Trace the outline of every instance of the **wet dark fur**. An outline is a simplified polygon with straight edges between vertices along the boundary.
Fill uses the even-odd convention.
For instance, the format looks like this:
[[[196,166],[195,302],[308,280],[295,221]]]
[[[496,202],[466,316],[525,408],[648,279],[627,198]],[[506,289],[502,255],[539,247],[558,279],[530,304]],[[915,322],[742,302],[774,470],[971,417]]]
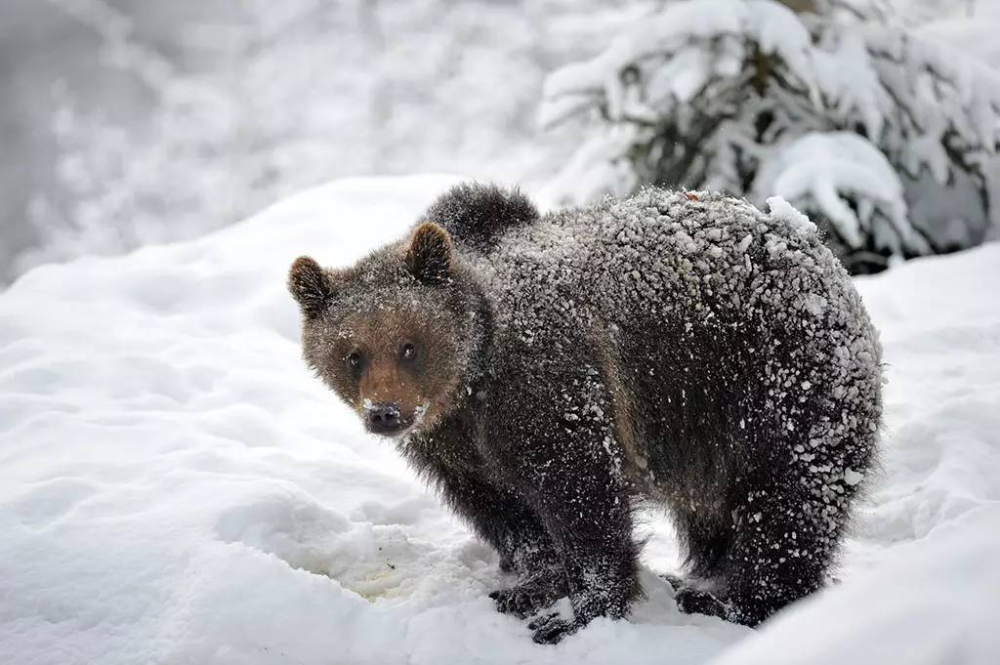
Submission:
[[[568,279],[575,261],[594,265],[594,284],[614,285],[632,278],[614,262],[648,255],[642,240],[599,240],[611,252],[598,261],[566,242],[531,233],[540,218],[523,195],[467,184],[440,198],[420,221],[437,221],[452,237],[431,235],[377,252],[334,288],[309,263],[297,263],[289,284],[305,310],[304,336],[307,360],[346,399],[337,358],[324,360],[319,351],[344,319],[376,295],[389,309],[415,295],[428,298],[427,316],[468,343],[454,369],[462,378],[443,412],[399,441],[399,451],[500,556],[502,568],[518,573],[518,585],[492,593],[500,610],[526,618],[568,594],[575,612],[572,621],[541,613],[531,624],[536,642],[555,642],[598,616],[623,617],[641,591],[636,577],[639,545],[633,535],[633,509],[640,498],[667,506],[676,521],[691,578],[677,584],[679,606],[754,626],[785,605],[819,588],[836,552],[860,475],[873,464],[880,410],[878,341],[846,276],[818,240],[783,228],[742,201],[649,192],[634,200],[563,213],[549,223],[573,229],[586,248],[590,229],[638,212],[639,228],[655,230],[678,218],[692,236],[712,227],[712,214],[734,215],[717,223],[735,231],[718,242],[728,251],[745,232],[749,238],[745,256],[709,254],[720,262],[669,258],[661,279],[646,270],[618,292]],[[788,293],[821,293],[828,304],[815,319],[772,290],[795,279]],[[569,258],[555,270],[534,257],[564,250]],[[786,256],[767,248],[776,233],[795,249]],[[454,251],[442,279],[441,247]],[[738,276],[726,284],[714,278],[727,270]],[[412,260],[415,254],[433,257],[428,264]],[[574,215],[594,220],[579,226]]]
[[[488,252],[495,247],[500,238],[512,229],[532,223],[539,218],[538,210],[530,200],[516,189],[508,190],[492,184],[460,184],[434,202],[422,217],[422,221],[431,222],[444,227],[457,244],[482,252]]]

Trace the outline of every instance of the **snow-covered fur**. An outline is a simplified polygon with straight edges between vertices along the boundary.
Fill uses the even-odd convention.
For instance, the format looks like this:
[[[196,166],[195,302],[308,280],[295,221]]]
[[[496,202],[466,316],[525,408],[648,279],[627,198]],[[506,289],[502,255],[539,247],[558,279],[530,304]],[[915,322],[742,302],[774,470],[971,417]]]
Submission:
[[[879,339],[846,272],[820,240],[813,225],[778,198],[767,215],[745,201],[708,193],[675,193],[649,188],[630,198],[538,216],[522,196],[509,192],[510,206],[497,205],[498,190],[465,185],[445,195],[431,207],[412,236],[377,252],[347,271],[324,271],[308,259],[297,262],[289,284],[305,310],[303,336],[307,361],[338,393],[368,418],[367,375],[353,365],[352,354],[371,355],[371,373],[389,362],[416,387],[398,399],[424,405],[396,440],[402,454],[501,556],[501,565],[521,576],[516,586],[493,593],[499,609],[526,618],[568,594],[574,611],[572,620],[542,613],[531,624],[536,642],[555,642],[599,616],[623,617],[641,590],[636,576],[639,547],[633,532],[633,507],[642,499],[669,507],[686,550],[689,578],[679,586],[677,600],[683,610],[710,613],[752,626],[822,585],[860,484],[875,461],[881,412]],[[416,344],[429,370],[412,369],[391,350]],[[362,327],[381,331],[365,338]]]

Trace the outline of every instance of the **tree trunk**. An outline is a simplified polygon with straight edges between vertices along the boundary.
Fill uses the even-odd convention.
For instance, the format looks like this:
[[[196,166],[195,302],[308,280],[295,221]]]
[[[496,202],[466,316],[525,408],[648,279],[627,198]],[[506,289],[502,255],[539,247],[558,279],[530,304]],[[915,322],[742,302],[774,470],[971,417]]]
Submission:
[[[788,7],[796,13],[807,13],[805,12],[817,13],[817,0],[778,0],[780,2]]]

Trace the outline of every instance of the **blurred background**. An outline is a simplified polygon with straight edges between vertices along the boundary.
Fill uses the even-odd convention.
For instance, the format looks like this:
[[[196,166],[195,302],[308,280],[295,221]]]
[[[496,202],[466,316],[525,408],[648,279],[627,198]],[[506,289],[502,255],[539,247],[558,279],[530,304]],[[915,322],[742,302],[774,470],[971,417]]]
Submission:
[[[289,193],[339,177],[436,171],[520,184],[548,206],[579,203],[649,184],[723,189],[761,203],[777,193],[814,216],[852,273],[876,272],[911,257],[959,250],[998,237],[1000,183],[997,150],[1000,139],[1000,0],[420,0],[0,0],[0,289],[34,265],[198,236],[243,218]]]

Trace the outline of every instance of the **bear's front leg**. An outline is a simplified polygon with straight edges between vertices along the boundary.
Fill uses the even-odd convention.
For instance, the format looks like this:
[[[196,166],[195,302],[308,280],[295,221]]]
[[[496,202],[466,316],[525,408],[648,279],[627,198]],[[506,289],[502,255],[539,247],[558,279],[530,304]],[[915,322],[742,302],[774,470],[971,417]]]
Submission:
[[[498,612],[511,614],[519,618],[524,619],[550,607],[559,599],[568,595],[568,587],[561,567],[552,567],[527,576],[522,576],[514,586],[493,591],[488,595],[495,601]]]
[[[524,618],[551,606],[558,599],[569,594],[561,559],[549,535],[527,503],[509,487],[490,481],[483,470],[455,470],[442,465],[427,463],[424,468],[430,470],[443,497],[456,513],[467,521],[481,539],[493,547],[500,555],[500,566],[503,571],[516,573],[520,580],[512,587],[494,591],[489,595],[496,603],[498,611]]]
[[[615,494],[613,484],[602,494],[596,486],[575,495],[562,494],[563,502],[548,501],[542,518],[549,526],[563,562],[573,614],[572,620],[553,614],[536,619],[529,626],[534,632],[533,639],[539,643],[555,643],[601,616],[617,619],[626,618],[632,601],[642,593],[637,580],[637,547],[633,538],[631,517],[627,500]]]
[[[498,611],[525,618],[547,608],[569,593],[561,559],[549,535],[542,526],[538,518],[523,500],[504,502],[505,508],[502,513],[506,526],[504,541],[497,547],[501,554],[501,569],[507,568],[506,572],[514,572],[520,577],[514,586],[492,592],[490,596],[496,603]]]
[[[614,409],[598,371],[592,365],[545,363],[523,368],[521,375],[528,385],[510,383],[495,405],[518,416],[502,418],[490,442],[495,446],[493,456],[506,479],[529,504],[554,543],[565,578],[573,611],[572,619],[549,614],[530,623],[536,643],[555,643],[598,617],[625,618],[633,600],[641,593],[637,578],[638,547],[634,541],[629,487],[622,472],[623,460],[615,436]]]

